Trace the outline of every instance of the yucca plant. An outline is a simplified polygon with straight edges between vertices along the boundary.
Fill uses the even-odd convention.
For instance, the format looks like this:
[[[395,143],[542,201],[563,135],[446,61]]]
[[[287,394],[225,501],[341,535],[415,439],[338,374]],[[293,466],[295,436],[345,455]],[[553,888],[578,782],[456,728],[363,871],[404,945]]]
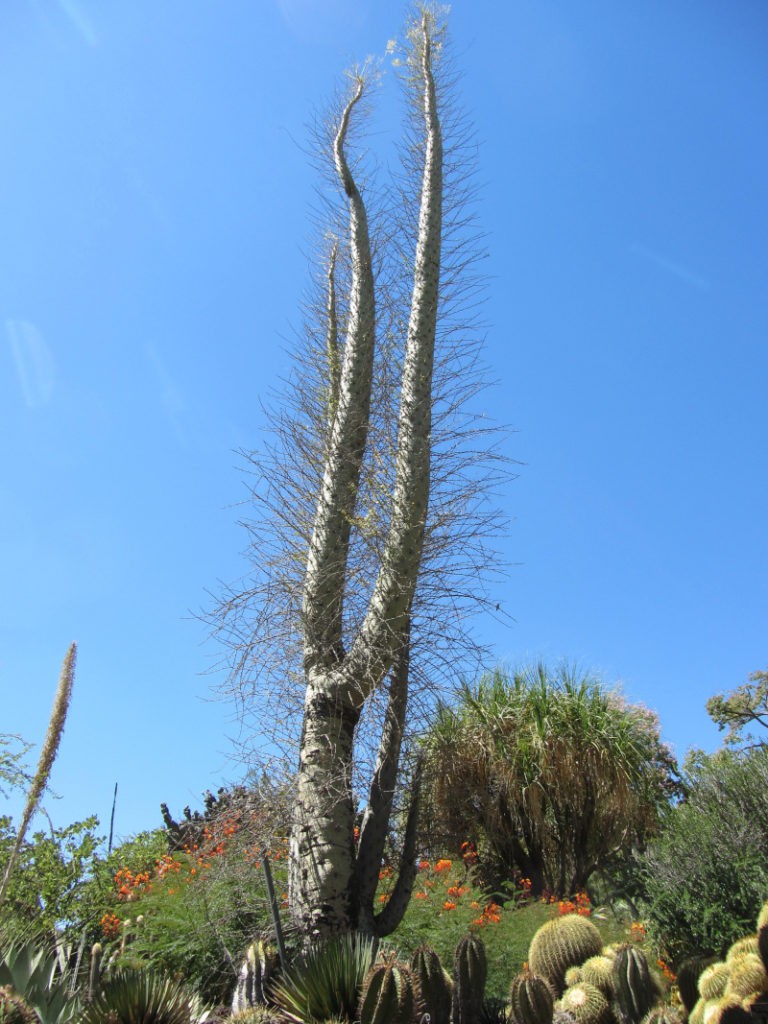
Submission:
[[[269,996],[280,1008],[285,1019],[296,1024],[309,1024],[335,1018],[354,1021],[361,985],[375,958],[376,940],[356,933],[349,933],[328,941],[297,958],[287,973],[273,983],[269,989]]]
[[[106,983],[78,1020],[78,1024],[203,1024],[209,1015],[199,1004],[199,1000],[186,986],[172,978],[147,970],[128,969],[116,972]]]
[[[481,845],[483,880],[492,890],[517,874],[529,880],[531,895],[540,896],[545,890],[566,898],[584,888],[596,867],[609,862],[618,843],[642,838],[654,827],[676,779],[673,756],[661,741],[655,717],[640,705],[632,705],[592,675],[573,672],[564,665],[554,672],[542,664],[507,675],[501,669],[472,685],[464,684],[453,706],[442,705],[422,744],[426,758],[423,823],[431,848],[458,849],[462,840],[473,839]]]

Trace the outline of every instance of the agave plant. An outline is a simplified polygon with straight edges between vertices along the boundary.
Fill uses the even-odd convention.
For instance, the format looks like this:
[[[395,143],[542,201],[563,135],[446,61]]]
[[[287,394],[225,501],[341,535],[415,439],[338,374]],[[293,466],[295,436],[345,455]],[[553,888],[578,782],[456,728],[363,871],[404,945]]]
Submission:
[[[284,1019],[295,1024],[304,1024],[336,1018],[345,1021],[354,1020],[362,982],[375,958],[376,944],[374,939],[354,933],[350,933],[322,944],[297,959],[287,973],[273,983],[269,990],[269,996],[280,1008]]]
[[[68,1024],[75,1019],[79,1010],[79,1001],[73,993],[69,978],[63,969],[56,952],[32,943],[19,943],[8,947],[0,956],[0,985],[10,987],[37,1015],[41,1024]]]
[[[198,998],[188,990],[186,986],[172,978],[148,970],[124,969],[115,973],[104,985],[101,991],[85,1009],[79,1019],[77,1024],[203,1024],[209,1015],[199,1004]]]

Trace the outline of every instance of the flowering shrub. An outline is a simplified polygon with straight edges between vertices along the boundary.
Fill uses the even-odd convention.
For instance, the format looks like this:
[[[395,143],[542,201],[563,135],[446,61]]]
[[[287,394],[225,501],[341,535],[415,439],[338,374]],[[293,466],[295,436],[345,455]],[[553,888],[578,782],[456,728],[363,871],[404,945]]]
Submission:
[[[125,956],[132,960],[143,959],[167,973],[181,972],[208,1002],[229,1000],[236,976],[229,955],[239,956],[256,934],[266,932],[271,922],[262,867],[262,837],[243,813],[228,813],[188,833],[191,840],[169,851],[165,832],[148,833],[121,846],[102,866],[97,888],[102,899],[98,917],[98,939],[112,946],[105,951],[107,957],[119,951],[126,936]],[[278,894],[286,885],[287,839],[273,836],[269,854]],[[138,931],[127,924],[140,916],[144,920]]]

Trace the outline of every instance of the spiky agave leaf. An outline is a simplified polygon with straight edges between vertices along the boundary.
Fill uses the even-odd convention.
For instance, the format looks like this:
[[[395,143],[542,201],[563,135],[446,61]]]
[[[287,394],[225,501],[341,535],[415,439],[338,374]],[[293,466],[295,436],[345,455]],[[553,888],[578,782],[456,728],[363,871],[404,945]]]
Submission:
[[[270,985],[269,996],[280,1008],[285,1019],[300,1024],[313,1021],[323,1021],[336,1017],[352,1021],[354,1017],[362,983],[375,958],[375,940],[355,933],[349,933],[317,946],[296,960],[286,974]]]
[[[108,1021],[112,1024],[192,1024],[193,1009],[195,1014],[195,1022],[205,1018],[205,1013],[201,1014],[196,998],[183,984],[169,977],[147,970],[124,969],[115,974],[104,986],[102,990],[82,1013],[78,1024],[103,1024]]]

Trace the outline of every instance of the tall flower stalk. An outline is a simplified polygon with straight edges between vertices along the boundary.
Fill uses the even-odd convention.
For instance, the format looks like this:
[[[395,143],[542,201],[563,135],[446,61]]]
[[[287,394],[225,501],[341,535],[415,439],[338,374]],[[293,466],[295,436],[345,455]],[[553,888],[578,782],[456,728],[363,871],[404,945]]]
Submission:
[[[24,810],[14,846],[9,857],[0,889],[0,907],[4,902],[11,876],[29,824],[37,808],[48,781],[58,750],[68,711],[74,679],[77,646],[73,642],[69,648],[64,660],[46,734],[37,768],[31,783]]]

